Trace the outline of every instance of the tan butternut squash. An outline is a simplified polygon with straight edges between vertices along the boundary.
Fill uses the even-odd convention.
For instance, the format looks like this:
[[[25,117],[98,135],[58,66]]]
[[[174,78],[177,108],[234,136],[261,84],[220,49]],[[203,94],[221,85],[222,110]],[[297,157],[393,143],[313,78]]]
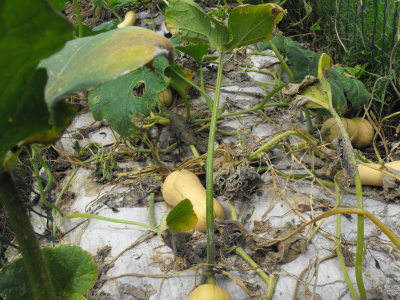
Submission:
[[[186,170],[182,170],[180,171],[176,171],[167,176],[162,187],[162,191],[163,197],[167,204],[174,206],[184,199],[189,199],[193,206],[194,211],[198,217],[198,221],[195,228],[205,233],[206,229],[206,191],[197,176],[191,172]],[[214,218],[223,220],[225,217],[225,213],[221,204],[214,198]]]
[[[221,288],[212,284],[205,284],[196,288],[189,296],[187,300],[232,300],[232,299],[228,292]]]
[[[351,140],[353,147],[360,149],[364,148],[372,143],[374,135],[374,130],[370,122],[365,119],[359,118],[355,118],[351,119],[341,118],[343,124]],[[336,123],[336,121],[334,118],[330,118],[323,123],[321,131],[321,135],[326,141],[331,142],[339,136],[339,127]]]
[[[359,169],[361,181],[362,185],[377,186],[383,186],[383,173],[363,165],[359,165],[358,167]],[[400,171],[400,161],[396,161],[385,164],[385,167],[388,167]],[[368,165],[370,165],[376,168],[382,169],[381,165],[377,164],[372,164],[372,163]],[[350,185],[354,185],[354,181],[351,181]]]

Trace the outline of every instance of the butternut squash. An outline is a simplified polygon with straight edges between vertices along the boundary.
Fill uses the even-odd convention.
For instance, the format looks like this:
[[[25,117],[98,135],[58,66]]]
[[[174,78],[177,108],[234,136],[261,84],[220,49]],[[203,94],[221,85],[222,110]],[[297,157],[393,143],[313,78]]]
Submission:
[[[196,288],[189,296],[187,300],[232,300],[232,299],[228,292],[221,288],[212,284],[205,284]]]
[[[370,122],[365,119],[359,118],[355,118],[351,119],[341,118],[343,124],[351,140],[353,147],[360,149],[364,148],[369,145],[372,141],[374,136],[374,130]],[[339,127],[336,123],[336,121],[334,118],[330,118],[323,123],[321,131],[321,135],[326,141],[331,142],[339,136]]]
[[[189,199],[193,206],[194,211],[198,217],[198,221],[195,228],[206,233],[206,191],[199,179],[194,173],[186,170],[182,170],[180,171],[176,171],[167,176],[162,187],[162,191],[163,197],[166,203],[174,207],[176,205],[181,201],[185,199]],[[214,218],[223,220],[225,217],[225,213],[221,204],[214,197]]]
[[[170,87],[168,87],[163,91],[158,93],[158,96],[161,102],[167,107],[171,105],[173,96],[172,97],[172,92]]]
[[[128,11],[125,16],[125,17],[124,21],[117,25],[118,28],[121,28],[129,26],[133,26],[136,20],[136,13],[133,11]]]
[[[359,165],[358,167],[359,169],[361,181],[362,185],[377,186],[383,186],[383,173],[379,171],[375,170],[363,165]],[[396,161],[385,164],[385,167],[388,167],[400,171],[400,161]],[[377,164],[368,164],[370,165],[380,169],[382,168],[381,165]],[[352,180],[350,184],[354,186],[354,182]]]

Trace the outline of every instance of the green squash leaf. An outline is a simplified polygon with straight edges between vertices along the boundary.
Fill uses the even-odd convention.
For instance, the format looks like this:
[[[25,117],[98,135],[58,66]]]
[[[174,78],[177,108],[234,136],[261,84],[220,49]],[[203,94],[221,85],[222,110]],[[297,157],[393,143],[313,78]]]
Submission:
[[[117,21],[112,22],[114,23],[105,23],[95,27],[93,29],[88,26],[84,25],[82,25],[83,38],[84,37],[92,36],[115,29],[117,29]],[[75,35],[79,36],[79,28],[78,25],[75,29]]]
[[[356,79],[351,78],[347,77],[344,73],[344,69],[340,67],[335,67],[333,70],[333,75],[336,75],[335,80],[337,80],[342,86],[347,99],[349,100],[355,110],[359,110],[364,104],[368,103],[371,97],[371,95],[367,90],[362,82]]]
[[[199,65],[203,60],[205,55],[207,55],[210,47],[207,45],[195,44],[197,45],[191,45],[175,47],[177,49],[187,54],[189,54]]]
[[[62,99],[76,92],[85,90],[111,80],[128,73],[152,61],[156,56],[163,55],[172,61],[174,54],[174,50],[172,44],[165,38],[150,30],[138,27],[130,26],[128,27],[109,31],[95,36],[82,38],[71,41],[67,43],[63,50],[43,61],[39,66],[47,68],[49,78],[46,88],[46,92],[45,96],[48,101],[54,101],[58,99]]]
[[[326,99],[324,102],[328,104],[329,107],[333,107],[332,102],[332,95],[331,86],[329,82],[328,83],[328,78],[332,76],[331,65],[331,60],[330,56],[324,53],[320,56],[318,67],[318,77],[320,82],[321,88],[325,95]]]
[[[158,93],[164,90],[168,87],[170,80],[164,76],[164,69],[170,65],[164,57],[159,57],[154,60],[154,65],[155,69],[154,72],[145,67],[103,84],[89,93],[89,105],[96,120],[101,120],[106,119],[111,126],[121,135],[125,137],[134,137],[140,132],[142,119],[150,114],[150,111],[154,109],[158,99]],[[144,83],[145,92],[142,97],[132,95],[133,89]]]
[[[300,43],[293,41],[291,38],[281,35],[275,38],[274,37],[273,42],[276,48],[284,53],[286,53],[286,48],[289,47],[294,47],[298,49],[302,49],[303,51],[303,48]],[[259,51],[263,51],[271,48],[268,42],[261,42],[259,46]]]
[[[55,248],[49,248],[43,249],[43,254],[50,271],[56,295],[65,299],[85,299],[77,295],[84,295],[95,283],[98,273],[97,267],[90,254],[79,247],[75,245],[67,245],[61,245]],[[0,271],[0,295],[8,300],[21,300],[19,299],[29,300],[34,298],[23,262],[22,258],[11,262],[3,267]]]
[[[55,9],[61,12],[61,11],[65,9],[67,5],[67,1],[65,0],[49,0],[49,1]]]
[[[318,65],[320,56],[316,53],[311,51],[300,49],[292,46],[288,46],[286,50],[287,55],[290,66],[294,76],[293,83],[301,83],[306,76],[309,75],[316,77],[318,76]]]
[[[104,1],[100,0],[91,0],[94,5],[98,7],[104,7],[105,5]]]
[[[27,5],[22,5],[18,1],[10,0],[2,0],[0,4],[0,58],[0,106],[0,163],[4,160],[6,152],[20,142],[27,139],[38,142],[46,142],[41,140],[39,135],[49,130],[53,131],[52,136],[58,136],[63,128],[55,128],[62,123],[68,123],[73,111],[63,104],[51,103],[46,103],[44,97],[44,88],[47,78],[45,70],[36,70],[37,64],[43,59],[61,49],[66,41],[73,38],[73,25],[55,11],[53,7],[45,0],[32,1]],[[55,112],[54,109],[66,109],[66,115],[62,110]],[[57,113],[58,119],[54,118]]]
[[[196,223],[197,223],[198,219],[193,209],[193,206],[190,200],[186,199],[181,201],[171,210],[166,219],[167,224],[172,232],[194,232]]]
[[[75,293],[70,296],[61,296],[60,300],[86,300],[86,299],[83,295]]]
[[[256,42],[261,39],[270,40],[276,36],[280,35],[280,32],[276,30],[276,24],[280,22],[286,12],[279,6],[275,4],[270,3],[268,4],[263,4],[254,6],[252,5],[239,6],[232,10],[230,14],[229,13],[228,26],[229,30],[232,36],[232,40],[224,47],[226,51],[230,51],[236,48],[248,45]]]
[[[171,0],[169,5],[166,10],[165,14],[165,18],[167,22],[167,28],[169,28],[175,37],[185,41],[190,42],[209,45],[219,51],[223,50],[223,45],[229,42],[230,36],[227,27],[226,27],[213,18],[204,13],[200,6],[190,0]]]
[[[327,79],[328,82],[330,86],[332,97],[332,107],[336,110],[339,115],[343,115],[346,112],[347,108],[347,100],[342,85],[336,80],[335,76],[331,76],[333,77]]]

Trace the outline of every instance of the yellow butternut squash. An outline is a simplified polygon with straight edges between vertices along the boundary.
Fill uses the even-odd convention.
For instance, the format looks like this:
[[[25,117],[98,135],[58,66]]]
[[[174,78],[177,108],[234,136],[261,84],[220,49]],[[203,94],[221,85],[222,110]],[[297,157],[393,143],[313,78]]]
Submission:
[[[377,186],[383,186],[383,173],[363,165],[358,165],[362,185]],[[400,161],[396,161],[385,164],[385,167],[388,167],[400,171]],[[382,168],[380,164],[372,164],[372,163],[368,165],[370,165],[376,168],[382,169],[380,168]],[[354,185],[354,181],[351,181],[350,185]]]
[[[180,171],[176,171],[167,176],[162,187],[162,191],[163,197],[166,203],[174,207],[176,205],[181,201],[185,199],[189,199],[193,206],[194,211],[198,217],[198,221],[195,228],[205,233],[206,229],[206,191],[199,179],[194,173],[186,170],[182,170]],[[223,220],[225,217],[225,213],[221,204],[214,197],[214,218]]]
[[[128,11],[125,16],[125,17],[124,21],[117,25],[118,28],[121,28],[129,26],[133,26],[136,20],[136,13],[133,11]]]
[[[343,124],[351,140],[353,147],[360,149],[364,148],[369,145],[372,141],[374,136],[374,131],[373,127],[370,122],[365,119],[359,118],[355,118],[351,119],[341,118]],[[334,118],[330,118],[323,123],[321,131],[321,135],[326,141],[331,142],[339,136],[339,128]]]
[[[187,300],[232,300],[232,299],[228,292],[223,289],[216,286],[212,284],[205,284],[196,288],[189,296]]]

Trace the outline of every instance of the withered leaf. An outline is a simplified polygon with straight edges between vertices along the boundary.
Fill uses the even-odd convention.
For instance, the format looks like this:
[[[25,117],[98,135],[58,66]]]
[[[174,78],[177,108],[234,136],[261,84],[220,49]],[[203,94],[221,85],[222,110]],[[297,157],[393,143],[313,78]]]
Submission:
[[[395,199],[395,198],[400,196],[400,191],[399,186],[400,182],[394,178],[386,174],[383,174],[383,186],[385,198],[389,201]],[[394,169],[389,167],[387,167],[388,171],[394,175],[398,177],[400,177],[400,171]]]
[[[236,171],[232,175],[233,169],[231,165],[223,166],[221,172],[217,172],[216,176],[214,176],[214,182],[219,188],[223,196],[230,201],[241,202],[245,201],[250,199],[250,195],[254,192],[261,186],[265,183],[264,182],[260,175],[251,168],[246,161],[237,167]]]

